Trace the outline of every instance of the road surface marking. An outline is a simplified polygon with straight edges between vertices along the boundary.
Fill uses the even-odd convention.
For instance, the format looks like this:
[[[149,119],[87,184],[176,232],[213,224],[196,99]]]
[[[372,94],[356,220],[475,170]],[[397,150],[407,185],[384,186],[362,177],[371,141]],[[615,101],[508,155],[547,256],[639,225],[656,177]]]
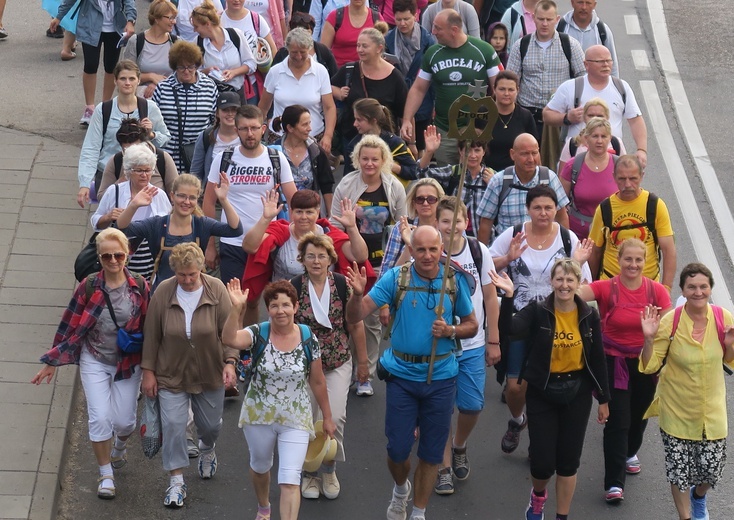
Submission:
[[[632,57],[635,67],[638,71],[647,71],[651,70],[649,59],[646,50],[632,50],[631,53]]]
[[[636,15],[624,15],[624,19],[627,35],[641,35],[641,29],[639,19]]]

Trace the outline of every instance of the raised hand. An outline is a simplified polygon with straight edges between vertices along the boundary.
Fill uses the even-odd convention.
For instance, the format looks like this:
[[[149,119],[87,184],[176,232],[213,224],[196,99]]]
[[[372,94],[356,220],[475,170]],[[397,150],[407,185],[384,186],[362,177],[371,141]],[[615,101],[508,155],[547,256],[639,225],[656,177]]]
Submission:
[[[341,202],[341,208],[342,216],[332,215],[332,218],[340,224],[346,229],[356,227],[356,204],[352,203],[351,199],[347,198],[343,198]]]
[[[263,205],[263,219],[271,220],[277,216],[283,208],[283,204],[279,204],[279,194],[277,190],[273,189],[267,191],[265,197],[260,197]]]
[[[132,200],[130,204],[136,207],[149,206],[158,192],[158,188],[154,186],[149,184],[149,185],[140,190]]]
[[[514,284],[505,271],[500,274],[493,270],[490,270],[488,273],[492,282],[497,289],[501,289],[507,297],[512,297],[514,293]]]
[[[236,278],[234,278],[228,282],[227,287],[231,303],[235,307],[242,309],[247,303],[249,293],[249,289],[242,291],[240,280]]]
[[[407,216],[400,216],[398,223],[400,235],[403,243],[407,245],[411,243],[411,234],[415,227],[415,226],[411,224]]]
[[[349,284],[352,288],[355,295],[360,296],[364,294],[367,281],[366,269],[364,267],[360,268],[356,262],[352,262],[352,266],[347,267],[346,277]]]
[[[220,202],[226,198],[228,194],[230,187],[230,183],[228,175],[224,172],[220,172],[219,178],[219,182],[214,188],[215,193],[217,197]]]
[[[508,252],[507,257],[510,262],[515,260],[520,257],[527,248],[528,247],[527,243],[523,244],[526,238],[526,233],[522,231],[516,235],[512,238]]]
[[[438,149],[440,145],[441,141],[441,135],[437,132],[437,127],[433,125],[429,125],[424,132],[425,144],[425,151],[431,154],[435,153]]]
[[[591,255],[593,250],[594,242],[587,238],[582,241],[578,242],[577,246],[573,253],[573,259],[581,265],[588,261]]]
[[[654,338],[658,331],[661,317],[659,312],[659,308],[653,305],[647,305],[641,312],[641,325],[644,337],[647,338]]]

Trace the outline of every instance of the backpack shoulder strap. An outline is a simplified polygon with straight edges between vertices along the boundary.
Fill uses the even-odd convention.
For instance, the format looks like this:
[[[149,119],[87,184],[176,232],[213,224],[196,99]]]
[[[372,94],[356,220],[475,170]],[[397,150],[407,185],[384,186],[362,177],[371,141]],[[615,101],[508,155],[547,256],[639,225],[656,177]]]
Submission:
[[[521,67],[526,55],[528,51],[529,46],[531,37],[531,35],[526,35],[521,38],[520,43],[520,55]]]
[[[611,76],[612,83],[620,94],[622,98],[623,104],[623,108],[627,107],[626,106],[626,90],[622,81],[619,77]]]
[[[575,138],[571,138],[569,142],[569,153],[571,157],[575,157],[576,154],[578,149],[578,145]]]
[[[136,34],[136,57],[140,58],[139,57],[143,50],[145,42],[145,36],[144,31],[142,31]]]
[[[480,277],[480,284],[481,282],[481,276],[483,265],[483,256],[480,244],[477,238],[467,236],[468,246],[470,250],[471,255],[476,267]]]
[[[176,43],[177,40],[178,42],[178,37],[177,35],[173,33],[169,33],[169,40],[171,44]]]
[[[336,9],[335,22],[335,28],[334,26],[335,33],[340,28],[343,22],[345,8],[344,7],[340,7]]]
[[[510,8],[510,32],[514,32],[515,25],[517,24],[519,16],[519,13],[514,9]]]
[[[102,111],[103,123],[102,132],[103,142],[108,127],[111,116],[113,104],[113,100],[107,100],[102,103]]]
[[[614,150],[616,155],[613,158],[615,162],[615,164],[618,158],[621,154],[621,147],[619,139],[615,136],[611,136],[611,144]]]
[[[656,218],[658,202],[658,197],[653,193],[649,191],[648,198],[646,209],[646,226],[651,233],[653,237],[654,243],[657,248],[658,245],[658,238],[656,230]]]
[[[140,96],[136,96],[137,100],[137,105],[139,116],[139,121],[148,117],[148,103],[146,99]]]
[[[301,335],[301,342],[306,355],[307,365],[307,374],[310,368],[310,365],[313,359],[313,347],[314,341],[313,336],[311,330],[307,325],[303,324],[298,324]]]
[[[609,197],[606,197],[600,204],[600,208],[603,226],[607,228],[612,228],[612,214],[611,201]]]
[[[273,167],[274,182],[276,186],[281,183],[281,168],[280,157],[278,152],[279,151],[268,147],[268,152],[269,158]]]
[[[725,340],[726,330],[724,320],[724,316],[722,307],[715,305],[711,305],[715,320],[718,338],[724,352],[726,354],[726,347]]]
[[[300,296],[303,286],[303,276],[305,275],[299,275],[290,279],[289,281],[291,284],[295,289],[297,294]]]
[[[572,245],[571,241],[570,232],[565,226],[560,225],[560,232],[563,244],[565,254],[567,258],[572,258]]]
[[[85,284],[85,289],[86,299],[88,302],[94,292],[94,288],[93,284],[97,276],[97,273],[91,273],[86,279]]]
[[[379,21],[379,14],[377,10],[373,8],[369,10],[371,11],[373,25]]]
[[[570,36],[564,33],[559,33],[559,36],[563,52],[568,62],[569,70],[569,77],[572,78],[574,77],[574,73],[572,63],[572,54]]]
[[[260,18],[259,14],[251,10],[250,10],[253,26],[255,33],[255,37],[259,37],[260,27]]]
[[[523,231],[524,223],[518,223],[513,226],[513,237],[514,237]]]
[[[342,303],[344,311],[346,310],[347,300],[347,285],[346,278],[342,275],[338,273],[334,273],[335,286],[339,297]]]
[[[203,57],[205,53],[205,49],[204,47],[203,40],[202,36],[199,35],[197,38],[196,43],[200,50],[201,50],[202,56]]]
[[[548,167],[544,166],[539,166],[539,184],[544,185],[549,185],[550,183],[549,171],[550,171]]]
[[[524,36],[528,34],[526,25],[525,21],[524,16],[519,16],[519,20],[521,25],[521,34]]]
[[[119,180],[122,169],[123,156],[122,152],[117,152],[113,157],[114,172],[115,180]]]
[[[232,147],[228,147],[222,154],[220,162],[219,170],[220,172],[224,171],[226,173],[228,169],[232,162],[231,160],[233,155],[234,151]]]
[[[163,150],[156,148],[156,167],[164,183],[164,192],[165,188],[166,166],[165,153]]]
[[[575,78],[574,83],[574,106],[575,108],[580,106],[580,100],[583,93],[584,87],[584,76],[580,76]]]
[[[228,27],[226,30],[230,37],[230,38],[237,49],[240,56],[241,58],[241,49],[240,51],[241,40],[235,29],[236,28]]]
[[[684,306],[679,306],[674,309],[673,320],[672,326],[670,334],[669,339],[672,343],[679,324],[683,307]]]
[[[510,166],[503,171],[503,178],[502,187],[498,199],[497,208],[493,220],[497,221],[496,220],[499,214],[501,207],[505,200],[508,196],[511,189],[511,185],[514,178],[514,167]]]
[[[252,367],[255,368],[262,356],[269,339],[270,329],[270,323],[267,321],[257,325],[257,331],[255,337],[255,342],[251,350]]]
[[[586,152],[582,152],[584,153],[577,154],[574,158],[572,169],[571,186],[571,194],[572,194],[580,173],[580,169],[582,168],[583,164],[586,154]]]
[[[567,29],[568,24],[565,19],[562,16],[556,27],[556,30],[560,33],[565,33],[566,27]]]
[[[599,19],[597,23],[597,29],[599,36],[601,44],[602,45],[606,46],[607,34],[605,25],[602,20]]]
[[[203,134],[203,138],[204,154],[206,155],[211,147],[212,143],[212,138],[215,128],[214,126],[209,126],[204,130]]]

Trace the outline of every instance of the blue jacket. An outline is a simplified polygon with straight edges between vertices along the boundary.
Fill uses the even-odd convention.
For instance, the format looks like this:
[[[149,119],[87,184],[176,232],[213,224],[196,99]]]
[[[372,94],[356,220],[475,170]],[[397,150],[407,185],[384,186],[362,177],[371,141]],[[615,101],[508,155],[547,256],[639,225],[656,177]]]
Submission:
[[[76,38],[79,42],[97,47],[102,31],[103,15],[98,4],[97,0],[81,0],[77,17]],[[118,33],[122,34],[128,21],[136,22],[137,12],[135,4],[135,0],[111,0],[114,2],[115,14],[114,21],[115,29]],[[76,2],[76,0],[63,0],[59,8],[56,18],[60,20],[63,19]]]
[[[435,38],[429,32],[419,25],[421,33],[420,49],[415,55],[408,71],[401,70],[409,89],[415,81],[420,70],[420,67],[424,53],[430,46],[436,43]],[[433,111],[435,97],[432,85],[425,96],[415,116],[416,121],[423,121],[431,119]],[[396,36],[397,28],[392,28],[385,37],[386,43],[386,51],[391,54],[395,54],[396,50]]]

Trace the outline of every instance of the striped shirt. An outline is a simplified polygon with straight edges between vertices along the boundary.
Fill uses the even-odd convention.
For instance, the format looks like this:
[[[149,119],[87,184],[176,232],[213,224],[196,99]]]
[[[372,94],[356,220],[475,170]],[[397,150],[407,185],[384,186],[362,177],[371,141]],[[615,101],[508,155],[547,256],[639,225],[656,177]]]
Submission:
[[[197,81],[189,86],[182,84],[175,73],[159,83],[154,92],[152,99],[158,106],[171,135],[171,140],[162,148],[172,156],[179,171],[186,171],[181,154],[181,145],[194,144],[199,134],[213,123],[218,93],[216,84],[207,76],[197,71]],[[180,106],[175,103],[178,95]]]

